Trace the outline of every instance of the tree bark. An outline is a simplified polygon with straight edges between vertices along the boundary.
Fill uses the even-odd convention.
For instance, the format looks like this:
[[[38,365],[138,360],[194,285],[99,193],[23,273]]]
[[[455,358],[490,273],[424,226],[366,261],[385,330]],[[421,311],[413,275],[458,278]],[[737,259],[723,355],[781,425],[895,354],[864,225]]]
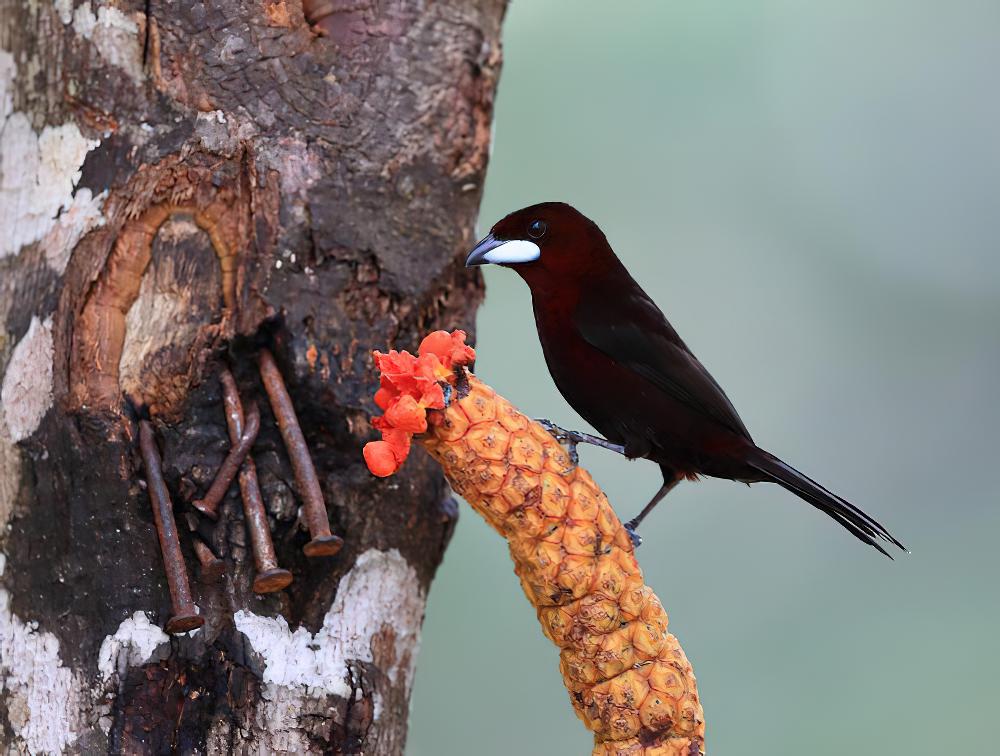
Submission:
[[[439,470],[425,455],[416,455],[399,477],[376,482],[359,455],[374,411],[369,349],[413,346],[430,328],[471,328],[482,280],[461,264],[473,234],[488,152],[492,104],[500,63],[499,31],[506,0],[261,0],[0,2],[0,745],[11,752],[402,753],[424,598],[458,515]],[[230,446],[220,373],[233,372],[245,406],[255,400],[262,416],[253,456],[279,565],[294,575],[287,589],[261,596],[252,590],[255,568],[238,486],[231,486],[215,526],[188,505],[205,492]],[[337,556],[310,559],[296,478],[256,365],[263,347],[274,353],[314,461],[333,532],[345,539]],[[142,418],[152,421],[194,597],[206,624],[196,632],[168,636],[161,629],[173,612],[137,439]],[[226,563],[221,581],[198,569],[195,540],[206,542]]]

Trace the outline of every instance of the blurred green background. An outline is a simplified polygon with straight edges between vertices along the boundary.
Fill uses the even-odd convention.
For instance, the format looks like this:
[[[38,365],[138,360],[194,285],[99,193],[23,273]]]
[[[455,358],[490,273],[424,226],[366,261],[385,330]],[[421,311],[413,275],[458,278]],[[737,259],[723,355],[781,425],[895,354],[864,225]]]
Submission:
[[[994,729],[1000,702],[1000,437],[1000,96],[1000,4],[995,0],[747,0],[624,2],[514,0],[508,12],[494,147],[480,221],[481,233],[510,210],[542,200],[569,200],[602,226],[617,252],[726,390],[758,442],[871,512],[912,549],[891,563],[776,486],[747,487],[716,480],[681,485],[645,524],[639,560],[699,676],[712,756],[767,754],[998,754]],[[514,576],[505,544],[464,504],[457,532],[431,592],[414,694],[409,756],[588,754],[592,739],[573,714],[559,677],[557,651],[543,636]],[[552,386],[536,339],[527,289],[511,271],[486,269],[487,299],[478,319],[479,374],[526,412],[584,428]],[[656,490],[656,466],[585,447],[583,459],[625,520]]]

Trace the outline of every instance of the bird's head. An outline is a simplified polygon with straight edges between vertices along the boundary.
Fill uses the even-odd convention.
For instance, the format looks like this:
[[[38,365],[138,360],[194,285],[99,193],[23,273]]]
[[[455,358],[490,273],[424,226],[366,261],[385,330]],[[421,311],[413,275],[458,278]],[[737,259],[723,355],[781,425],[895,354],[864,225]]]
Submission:
[[[474,266],[492,263],[512,268],[534,288],[550,281],[567,282],[597,275],[618,262],[605,237],[597,225],[570,205],[559,202],[547,202],[530,206],[511,213],[494,225],[489,234],[476,245],[467,257],[466,266]]]

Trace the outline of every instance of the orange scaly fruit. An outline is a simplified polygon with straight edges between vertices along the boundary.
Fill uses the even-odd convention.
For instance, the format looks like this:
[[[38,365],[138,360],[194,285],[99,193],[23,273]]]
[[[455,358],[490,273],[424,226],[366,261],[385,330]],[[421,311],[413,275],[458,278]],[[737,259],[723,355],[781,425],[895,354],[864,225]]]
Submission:
[[[453,488],[508,541],[515,568],[528,600],[534,605],[544,633],[560,648],[560,668],[575,712],[595,736],[594,756],[695,756],[704,752],[704,719],[693,671],[676,638],[668,632],[668,616],[650,587],[645,585],[630,538],[606,498],[585,470],[571,467],[566,452],[541,426],[529,419],[466,370],[456,382],[453,367],[471,359],[462,337],[436,331],[421,343],[421,359],[433,353],[441,366],[453,359],[448,379],[456,395],[444,410],[430,412],[425,434],[417,439],[441,465]],[[408,385],[398,358],[389,365],[397,371],[390,383],[415,400],[422,387]],[[382,460],[370,457],[366,446],[366,458],[374,473]],[[413,404],[403,399],[408,410],[399,412],[409,423]],[[403,429],[385,429],[382,433],[392,432],[410,437]],[[390,406],[382,422],[395,416]],[[409,369],[419,370],[414,359]]]

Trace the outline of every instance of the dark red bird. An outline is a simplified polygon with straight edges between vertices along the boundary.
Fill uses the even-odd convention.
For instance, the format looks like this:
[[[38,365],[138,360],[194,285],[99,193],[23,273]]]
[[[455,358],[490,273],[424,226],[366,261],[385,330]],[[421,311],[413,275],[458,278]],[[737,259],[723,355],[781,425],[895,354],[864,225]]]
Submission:
[[[574,409],[613,444],[621,445],[627,458],[646,458],[660,465],[664,485],[628,527],[633,532],[643,517],[682,479],[705,475],[748,483],[773,482],[789,490],[840,523],[856,537],[887,555],[879,540],[904,548],[886,529],[867,514],[755,444],[726,394],[677,334],[664,315],[626,270],[597,225],[566,203],[548,202],[525,208],[504,217],[468,255],[467,266],[495,263],[514,269],[530,286],[536,323],[547,366],[560,392]]]

